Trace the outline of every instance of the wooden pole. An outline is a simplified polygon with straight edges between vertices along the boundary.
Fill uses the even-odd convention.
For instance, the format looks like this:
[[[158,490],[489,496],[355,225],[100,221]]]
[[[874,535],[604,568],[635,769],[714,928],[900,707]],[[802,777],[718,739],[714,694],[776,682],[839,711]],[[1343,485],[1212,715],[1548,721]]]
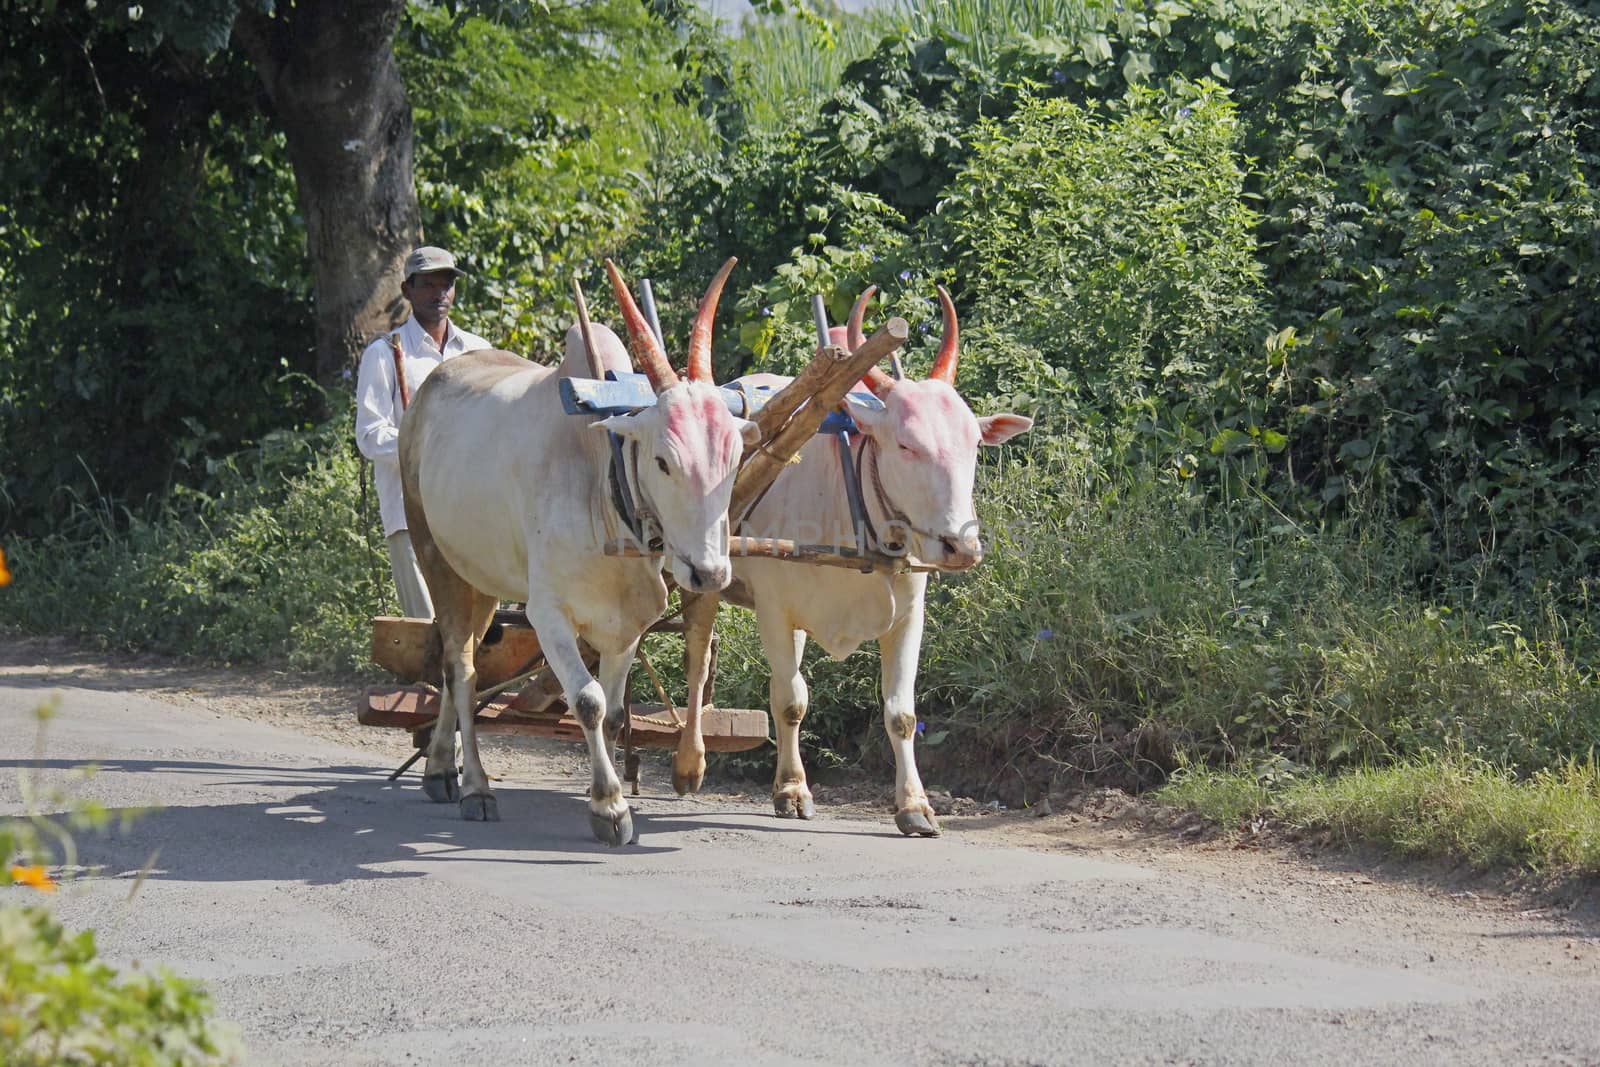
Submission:
[[[905,319],[893,316],[886,325],[861,344],[853,353],[833,345],[823,346],[803,372],[772,398],[754,419],[762,429],[762,443],[746,457],[736,477],[729,512],[733,528],[737,529],[747,510],[816,431],[829,413],[835,409],[867,370],[904,344],[910,331]]]
[[[734,536],[729,539],[729,554],[732,559],[751,558],[772,559],[855,570],[862,572],[876,571],[882,573],[933,572],[940,568],[910,556],[894,557],[871,551],[864,554],[852,547],[801,543],[786,539],[748,536]],[[609,556],[640,558],[644,556],[643,549],[630,539],[618,539],[605,542],[604,553]],[[719,597],[717,592],[697,595]]]
[[[586,303],[579,279],[575,274],[573,280],[573,289],[581,333],[586,351],[586,355],[591,377],[598,380],[604,376],[592,338],[591,323],[588,313]]]

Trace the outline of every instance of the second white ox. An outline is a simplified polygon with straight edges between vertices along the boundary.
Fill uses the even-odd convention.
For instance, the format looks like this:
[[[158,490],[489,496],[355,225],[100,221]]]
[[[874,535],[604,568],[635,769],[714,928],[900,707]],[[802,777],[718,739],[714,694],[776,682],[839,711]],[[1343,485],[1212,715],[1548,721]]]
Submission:
[[[625,479],[640,510],[654,518],[673,577],[683,590],[719,591],[731,580],[726,509],[744,445],[758,436],[756,424],[731,416],[711,383],[710,333],[718,297],[734,261],[728,261],[708,288],[690,337],[687,382],[678,380],[611,262],[607,267],[633,346],[658,396],[655,406],[594,422],[564,413],[558,391],[559,376],[590,374],[581,339],[568,332],[566,361],[559,371],[492,349],[445,362],[425,382],[402,422],[399,449],[408,525],[435,608],[443,655],[441,708],[427,755],[424,790],[436,802],[457,800],[466,819],[495,820],[497,805],[480,761],[473,724],[474,655],[500,599],[525,601],[527,617],[585,735],[591,762],[589,816],[595,837],[615,846],[633,840],[632,820],[609,748],[626,713],[625,682],[641,634],[660,617],[668,598],[659,558],[623,558],[603,555],[603,543],[624,533],[611,499],[607,429],[624,439]],[[630,369],[614,333],[595,327],[600,371]],[[580,637],[599,653],[599,680],[591,675],[580,650]],[[454,734],[458,724],[463,742],[463,782],[456,783]]]
[[[935,836],[941,831],[917,771],[914,754],[916,719],[914,691],[924,623],[927,573],[869,573],[735,555],[735,581],[725,599],[755,610],[763,648],[771,669],[770,700],[778,747],[772,803],[779,816],[809,818],[815,812],[799,750],[799,730],[808,708],[808,689],[799,669],[807,635],[841,660],[867,640],[879,640],[884,721],[896,760],[896,824],[903,834]],[[927,380],[895,380],[874,369],[866,381],[885,406],[880,413],[851,409],[861,433],[853,443],[867,519],[883,540],[898,540],[909,555],[948,571],[962,571],[980,562],[983,552],[972,498],[978,446],[997,446],[1032,427],[1032,419],[1009,413],[977,418],[953,387],[960,349],[953,302],[941,287],[945,334]],[[755,506],[740,530],[744,534],[840,545],[854,545],[853,522],[836,442],[822,435],[811,439]],[[680,793],[698,789],[706,767],[699,723],[714,598],[687,597],[689,716],[673,761],[673,784]],[[846,336],[851,350],[862,344],[861,318],[873,287],[853,307]],[[756,374],[745,382],[776,385],[788,380]]]

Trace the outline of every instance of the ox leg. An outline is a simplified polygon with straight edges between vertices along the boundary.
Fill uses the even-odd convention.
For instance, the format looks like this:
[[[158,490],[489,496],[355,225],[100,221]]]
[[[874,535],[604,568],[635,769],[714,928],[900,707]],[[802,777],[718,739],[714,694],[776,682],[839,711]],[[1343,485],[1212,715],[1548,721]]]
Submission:
[[[706,768],[705,747],[702,733],[701,716],[706,685],[709,675],[709,652],[720,596],[714,593],[695,595],[684,592],[682,596],[685,636],[687,702],[686,721],[673,757],[672,782],[678,795],[698,792],[702,785]]]
[[[904,835],[939,836],[941,829],[927,796],[915,763],[914,742],[917,730],[914,696],[924,618],[922,598],[919,591],[915,604],[897,624],[879,638],[882,688],[885,695],[884,722],[896,763],[896,826]]]
[[[437,803],[456,803],[460,798],[457,755],[455,742],[458,717],[455,693],[456,685],[450,667],[452,660],[447,642],[437,649],[441,673],[440,710],[432,730],[427,748],[422,788],[426,797]],[[440,621],[435,620],[432,641],[439,644],[446,640]]]
[[[634,838],[631,810],[623,796],[621,782],[612,763],[604,733],[607,704],[607,690],[590,672],[582,657],[576,633],[565,614],[556,605],[534,602],[531,598],[526,607],[527,616],[537,633],[543,653],[562,686],[565,699],[583,731],[590,755],[592,775],[589,804],[589,817],[592,831],[598,840],[613,846],[632,842]]]
[[[603,736],[607,746],[607,759],[611,762],[629,711],[627,704],[627,684],[630,671],[637,651],[638,641],[635,641],[625,652],[613,655],[602,654],[598,666],[599,679],[606,701]]]
[[[457,769],[456,733],[458,718],[458,707],[463,703],[456,698],[458,683],[454,680],[450,659],[447,655],[443,662],[444,672],[440,700],[440,714],[435,722],[426,754],[423,781],[423,792],[431,800],[438,803],[457,803],[461,797]],[[470,701],[470,689],[465,700]]]
[[[808,708],[808,687],[799,670],[806,640],[804,631],[794,630],[780,620],[782,613],[757,611],[763,647],[771,669],[769,693],[777,746],[777,760],[772,797],[775,812],[779,817],[809,819],[814,816],[814,804],[801,759],[799,743],[800,727]]]
[[[475,652],[492,617],[497,601],[474,591],[458,611],[442,609],[439,622],[443,646],[443,682],[440,713],[429,748],[423,791],[434,801],[458,800],[462,817],[470,821],[498,821],[497,804],[479,756],[472,710],[476,687]],[[462,776],[458,787],[456,740],[458,727],[460,735]]]

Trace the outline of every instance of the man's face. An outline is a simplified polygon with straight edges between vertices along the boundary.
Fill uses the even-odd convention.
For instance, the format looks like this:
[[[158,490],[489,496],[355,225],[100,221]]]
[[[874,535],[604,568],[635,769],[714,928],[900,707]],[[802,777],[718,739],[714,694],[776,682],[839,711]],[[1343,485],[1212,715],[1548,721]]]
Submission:
[[[410,303],[419,322],[425,326],[433,326],[446,319],[453,304],[456,280],[455,274],[448,270],[440,270],[412,275],[402,286],[402,293]]]

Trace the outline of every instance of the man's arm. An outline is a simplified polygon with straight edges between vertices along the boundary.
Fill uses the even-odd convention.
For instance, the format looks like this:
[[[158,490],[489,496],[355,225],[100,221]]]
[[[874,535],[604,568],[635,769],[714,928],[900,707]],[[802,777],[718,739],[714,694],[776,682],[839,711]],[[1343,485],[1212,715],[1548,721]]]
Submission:
[[[359,366],[356,390],[356,416],[355,435],[358,448],[363,455],[372,460],[396,456],[398,449],[398,425],[401,412],[397,410],[395,398],[395,370],[387,338],[378,338],[363,351]]]

